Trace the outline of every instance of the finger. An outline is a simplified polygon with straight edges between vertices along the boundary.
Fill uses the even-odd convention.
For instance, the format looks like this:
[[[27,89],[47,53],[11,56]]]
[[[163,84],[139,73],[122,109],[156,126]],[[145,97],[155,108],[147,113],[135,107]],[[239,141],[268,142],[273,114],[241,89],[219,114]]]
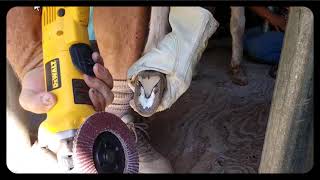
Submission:
[[[96,77],[101,80],[105,83],[106,83],[109,88],[112,89],[113,87],[113,79],[111,74],[110,73],[103,65],[96,63],[93,68],[93,70],[95,74]]]
[[[56,97],[52,93],[46,92],[42,92],[38,93],[32,90],[23,88],[20,95],[19,100],[20,104],[25,110],[30,111],[37,114],[40,114],[48,112],[56,103]]]
[[[94,78],[89,76],[85,74],[84,75],[84,79],[87,85],[91,88],[93,88],[102,94],[105,100],[106,104],[107,105],[111,104],[113,100],[114,96],[109,87],[99,79],[98,78]]]
[[[276,31],[280,31],[278,26],[275,26]]]
[[[93,104],[95,111],[100,112],[100,111],[104,111],[104,110],[106,106],[105,100],[102,94],[95,90],[96,89],[91,88],[89,91],[89,96]]]
[[[92,58],[94,62],[104,65],[103,60],[99,53],[97,52],[93,52],[92,54]]]

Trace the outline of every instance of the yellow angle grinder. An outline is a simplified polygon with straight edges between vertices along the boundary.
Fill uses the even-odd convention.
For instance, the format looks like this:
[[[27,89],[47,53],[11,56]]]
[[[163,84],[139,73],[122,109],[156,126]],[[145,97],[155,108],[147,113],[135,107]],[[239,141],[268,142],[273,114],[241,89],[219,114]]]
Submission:
[[[57,103],[47,114],[46,120],[42,122],[39,128],[38,136],[39,144],[43,144],[46,146],[53,146],[63,140],[73,138],[73,148],[72,157],[74,165],[81,173],[137,173],[139,168],[138,163],[138,154],[136,148],[134,135],[127,127],[125,123],[115,115],[105,112],[95,112],[88,94],[89,89],[83,79],[83,73],[94,77],[93,68],[94,62],[91,57],[92,53],[89,42],[88,33],[89,7],[42,7],[42,32],[43,60],[46,90],[54,94],[57,99]]]

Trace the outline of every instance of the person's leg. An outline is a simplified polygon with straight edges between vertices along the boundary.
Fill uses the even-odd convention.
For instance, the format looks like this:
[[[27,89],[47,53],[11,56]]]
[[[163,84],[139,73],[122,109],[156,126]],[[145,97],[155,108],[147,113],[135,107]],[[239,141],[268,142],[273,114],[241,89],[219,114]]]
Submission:
[[[90,12],[89,16],[88,29],[89,39],[90,41],[94,41],[96,40],[93,26],[93,7],[90,7]]]
[[[245,42],[248,41],[250,39],[260,35],[263,33],[262,28],[263,27],[258,26],[256,27],[254,27],[246,30],[246,32],[244,34],[244,44],[248,44]],[[245,47],[244,47],[244,48],[248,49]]]
[[[255,38],[261,35],[262,33],[263,35],[263,30],[261,26],[255,26],[257,27],[253,27],[248,29],[247,28],[244,34],[243,43],[243,47],[244,53],[247,53],[250,57],[249,52],[249,51],[251,44],[248,43],[249,40],[250,42],[250,40]]]
[[[23,164],[27,163],[26,159],[27,153],[31,148],[30,135],[28,127],[28,119],[26,118],[27,114],[24,110],[20,107],[18,97],[19,99],[19,94],[21,90],[21,86],[8,62],[6,69],[6,83],[7,93],[6,98],[7,96],[6,103],[6,111],[7,121],[6,123],[7,141],[6,145],[7,151],[6,157],[8,169],[13,172],[18,173],[23,172],[24,168]]]
[[[33,9],[33,7],[15,7],[10,9],[7,15],[7,33],[6,31],[7,41],[6,48],[8,60],[14,71],[20,80],[29,71],[35,67],[41,66],[42,60],[42,44],[41,21],[41,13]]]
[[[280,58],[282,46],[284,35],[284,34],[285,33],[272,31],[264,33],[256,28],[249,30],[245,37],[244,43],[244,47],[250,56],[254,57],[258,61],[269,64],[278,64]]]
[[[30,137],[32,133],[31,129],[37,129],[29,126],[35,124],[30,121],[34,121],[34,119],[30,119],[27,111],[23,109],[19,103],[19,95],[21,91],[21,81],[25,75],[31,70],[42,65],[42,52],[41,21],[41,13],[33,9],[33,7],[16,7],[11,9],[10,9],[7,15],[7,47],[6,45],[8,65],[7,66],[7,165],[10,170],[16,173],[44,173],[53,172],[53,169],[58,170],[58,167],[55,156],[41,149],[36,143],[32,144],[33,143]]]

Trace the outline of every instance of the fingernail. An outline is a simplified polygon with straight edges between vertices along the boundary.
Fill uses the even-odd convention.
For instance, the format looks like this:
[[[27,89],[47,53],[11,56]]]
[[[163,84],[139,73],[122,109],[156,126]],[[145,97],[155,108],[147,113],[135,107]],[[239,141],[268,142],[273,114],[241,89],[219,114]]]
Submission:
[[[100,56],[98,52],[94,52],[93,55],[93,59],[97,60],[101,57]]]
[[[47,106],[51,106],[53,103],[51,96],[47,94],[43,94],[45,95],[42,95],[41,99],[43,104]]]

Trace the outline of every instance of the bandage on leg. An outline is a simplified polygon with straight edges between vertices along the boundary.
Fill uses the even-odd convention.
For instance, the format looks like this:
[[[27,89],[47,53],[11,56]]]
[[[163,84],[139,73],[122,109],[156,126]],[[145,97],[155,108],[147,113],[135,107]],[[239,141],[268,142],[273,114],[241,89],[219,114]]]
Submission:
[[[157,45],[148,52],[147,52],[136,62],[129,68],[127,77],[129,80],[129,86],[133,91],[140,90],[135,88],[135,83],[139,77],[141,72],[153,70],[165,74],[166,84],[166,89],[163,94],[160,104],[155,112],[159,112],[171,107],[184,92],[189,88],[192,78],[193,71],[207,45],[208,40],[216,30],[218,26],[218,22],[214,18],[210,12],[200,7],[170,7],[169,21],[172,31],[165,36]]]
[[[129,104],[130,101],[133,97],[133,93],[131,89],[129,87],[126,80],[114,80],[114,85],[112,91],[114,95],[114,99],[112,103],[113,104],[111,104],[105,108],[105,111],[116,115],[121,118],[122,117],[126,114],[129,113],[131,108]]]

